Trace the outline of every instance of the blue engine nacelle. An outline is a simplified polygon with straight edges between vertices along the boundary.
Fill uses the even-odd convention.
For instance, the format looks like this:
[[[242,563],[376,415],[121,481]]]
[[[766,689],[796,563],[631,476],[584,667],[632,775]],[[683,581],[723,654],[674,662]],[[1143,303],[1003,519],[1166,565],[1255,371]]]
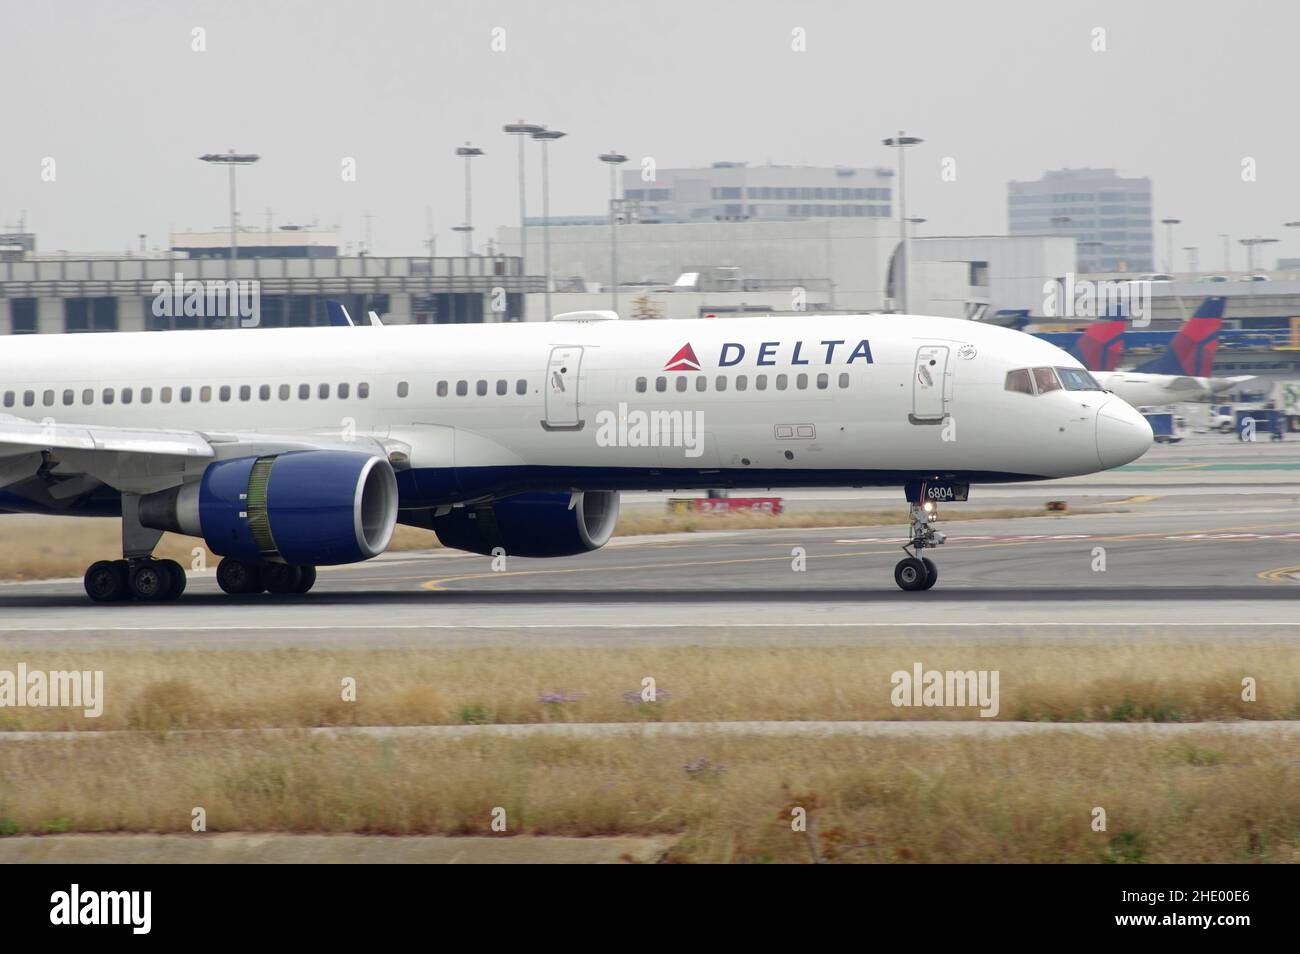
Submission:
[[[455,508],[420,525],[433,529],[446,547],[487,555],[499,548],[508,556],[539,557],[569,556],[601,548],[611,538],[619,513],[619,494],[615,491],[568,493],[529,493],[514,495],[486,503]]]
[[[198,481],[141,498],[139,514],[142,525],[202,537],[215,554],[243,559],[280,561],[300,565],[327,565],[357,562],[378,555],[389,545],[396,522],[399,498],[393,469],[384,457],[347,451],[300,451],[219,461],[208,466]]]

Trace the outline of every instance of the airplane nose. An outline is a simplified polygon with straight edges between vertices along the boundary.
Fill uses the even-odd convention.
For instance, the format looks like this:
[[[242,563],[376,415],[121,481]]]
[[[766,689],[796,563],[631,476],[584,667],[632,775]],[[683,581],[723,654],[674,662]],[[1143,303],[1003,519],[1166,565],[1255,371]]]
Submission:
[[[1138,411],[1124,401],[1114,397],[1098,410],[1096,436],[1098,457],[1103,468],[1108,469],[1120,466],[1140,458],[1153,443],[1153,433],[1149,423]]]

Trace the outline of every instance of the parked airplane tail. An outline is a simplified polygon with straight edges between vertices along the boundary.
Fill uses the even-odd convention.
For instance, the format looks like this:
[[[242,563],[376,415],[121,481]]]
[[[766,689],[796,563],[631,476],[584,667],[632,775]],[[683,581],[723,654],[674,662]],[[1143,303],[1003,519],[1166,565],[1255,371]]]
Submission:
[[[1089,371],[1110,371],[1115,370],[1123,350],[1123,334],[1127,325],[1126,320],[1118,320],[1093,322],[1080,337],[1071,351],[1084,365]]]
[[[340,302],[329,298],[326,303],[327,307],[327,312],[331,326],[352,326],[355,324],[348,313],[346,307]]]
[[[1207,377],[1211,376],[1226,300],[1223,296],[1212,296],[1205,299],[1194,314],[1178,332],[1163,353],[1134,369],[1140,372]]]

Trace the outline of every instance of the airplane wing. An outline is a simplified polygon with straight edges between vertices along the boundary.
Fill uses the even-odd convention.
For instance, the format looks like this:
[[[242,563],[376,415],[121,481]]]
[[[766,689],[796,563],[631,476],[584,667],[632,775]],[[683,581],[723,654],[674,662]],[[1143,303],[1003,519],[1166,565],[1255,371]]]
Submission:
[[[210,461],[293,451],[330,449],[384,455],[399,467],[409,458],[410,446],[400,441],[339,433],[296,434],[226,433],[88,425],[32,420],[0,413],[0,489],[35,490],[34,481],[41,481],[40,497],[69,501],[104,484],[121,492],[141,494],[167,489],[199,476]]]

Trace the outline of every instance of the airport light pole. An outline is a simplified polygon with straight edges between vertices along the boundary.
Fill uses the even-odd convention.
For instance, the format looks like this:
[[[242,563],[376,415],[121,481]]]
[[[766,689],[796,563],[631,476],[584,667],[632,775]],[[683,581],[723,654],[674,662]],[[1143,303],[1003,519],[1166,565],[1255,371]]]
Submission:
[[[609,207],[611,254],[611,287],[612,291],[611,308],[617,314],[618,305],[617,228],[616,205],[618,194],[617,180],[618,166],[627,161],[628,157],[612,150],[599,156],[599,160],[609,166],[610,176],[610,200]]]
[[[1238,241],[1247,248],[1247,271],[1252,277],[1256,270],[1257,265],[1256,260],[1256,249],[1264,245],[1277,243],[1279,239],[1262,237],[1247,238]]]
[[[462,226],[454,227],[454,231],[464,232],[465,237],[465,254],[467,258],[473,254],[472,195],[472,188],[471,169],[473,160],[484,155],[482,150],[466,142],[465,146],[456,148],[456,155],[465,159],[465,221]]]
[[[1165,271],[1171,275],[1174,271],[1174,254],[1173,231],[1174,226],[1181,224],[1182,220],[1177,218],[1169,217],[1161,219],[1161,223],[1166,227],[1166,256]]]
[[[200,160],[212,164],[227,166],[229,174],[230,226],[231,248],[230,246],[231,278],[235,277],[235,263],[238,257],[237,221],[236,168],[241,165],[251,165],[259,160],[261,156],[254,154],[238,154],[232,149],[225,153],[206,154],[199,157]]]
[[[503,126],[503,131],[518,137],[519,206],[520,210],[520,250],[522,286],[520,320],[527,321],[527,246],[526,201],[525,138],[543,130],[542,126],[521,121]]]
[[[903,313],[907,313],[908,301],[908,274],[910,269],[906,207],[905,178],[905,148],[924,142],[920,137],[906,136],[901,130],[896,137],[882,139],[884,146],[898,148],[900,246],[902,262],[899,272],[899,310]]]
[[[1230,235],[1221,233],[1219,235],[1223,242],[1223,267],[1225,274],[1230,272]]]
[[[544,128],[532,134],[532,138],[541,142],[543,205],[543,251],[545,278],[544,308],[546,312],[544,320],[550,321],[552,317],[551,310],[551,270],[549,232],[550,227],[549,204],[549,181],[548,148],[549,142],[563,138],[566,134],[560,131]]]

